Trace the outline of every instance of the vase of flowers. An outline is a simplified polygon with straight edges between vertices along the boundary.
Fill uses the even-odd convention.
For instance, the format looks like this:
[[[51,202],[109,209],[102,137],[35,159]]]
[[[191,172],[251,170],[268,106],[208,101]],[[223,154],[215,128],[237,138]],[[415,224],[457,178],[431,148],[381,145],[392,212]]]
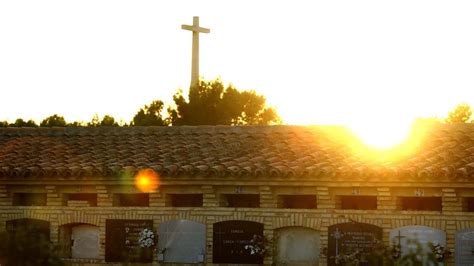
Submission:
[[[251,255],[260,256],[264,256],[266,252],[266,249],[265,244],[266,246],[266,241],[264,237],[260,235],[253,235],[252,240],[251,238],[250,244],[246,245],[245,246],[245,250],[249,250],[249,251]]]
[[[438,243],[436,241],[432,246],[432,251],[437,261],[440,262],[444,261],[445,257],[445,248]]]
[[[155,235],[153,231],[151,229],[145,228],[139,234],[138,244],[143,248],[148,248],[154,246],[155,242]]]

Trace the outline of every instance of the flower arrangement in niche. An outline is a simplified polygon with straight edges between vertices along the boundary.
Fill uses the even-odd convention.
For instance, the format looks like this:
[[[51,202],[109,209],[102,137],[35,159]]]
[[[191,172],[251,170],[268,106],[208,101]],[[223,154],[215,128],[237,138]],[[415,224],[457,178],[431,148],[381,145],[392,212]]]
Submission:
[[[145,228],[139,234],[138,244],[143,248],[147,248],[153,246],[155,243],[155,237],[154,233],[151,229]]]
[[[263,236],[259,235],[253,235],[252,239],[248,245],[245,245],[245,250],[249,250],[251,255],[262,256],[264,256],[266,251],[265,244],[266,244],[266,240]]]
[[[401,246],[400,244],[396,244],[392,246],[391,251],[392,258],[395,260],[399,259],[401,256]]]
[[[347,254],[340,254],[336,256],[335,257],[335,264],[338,265],[344,265],[345,263],[349,263],[352,265],[359,265],[361,261],[361,254],[359,250],[355,250],[353,253]]]
[[[434,242],[432,246],[432,251],[437,261],[440,262],[444,261],[446,252],[444,247],[439,244],[440,243]]]

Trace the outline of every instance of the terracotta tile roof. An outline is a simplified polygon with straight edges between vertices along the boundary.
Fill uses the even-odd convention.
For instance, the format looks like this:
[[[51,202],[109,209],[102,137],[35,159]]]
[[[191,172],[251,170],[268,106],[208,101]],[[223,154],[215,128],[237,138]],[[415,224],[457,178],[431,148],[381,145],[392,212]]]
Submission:
[[[392,156],[396,151],[381,153],[370,153],[346,128],[325,126],[256,126],[240,127],[218,126],[178,127],[89,128],[0,128],[0,178],[44,177],[53,178],[105,177],[115,178],[134,173],[140,169],[149,168],[153,169],[165,177],[183,176],[190,177],[264,177],[276,178],[338,176],[356,177],[361,176],[402,176],[421,177],[425,176],[474,177],[474,124],[463,124],[459,125],[438,125],[430,128],[418,144],[406,144],[411,147],[410,152],[399,152],[401,156]]]

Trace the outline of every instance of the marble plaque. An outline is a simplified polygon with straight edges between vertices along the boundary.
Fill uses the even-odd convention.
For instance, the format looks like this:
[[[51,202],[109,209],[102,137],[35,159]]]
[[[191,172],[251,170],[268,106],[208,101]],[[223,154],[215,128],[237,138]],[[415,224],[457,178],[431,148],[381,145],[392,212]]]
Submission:
[[[416,246],[415,242],[420,244],[423,250],[421,253],[422,260],[427,261],[432,253],[432,249],[430,248],[430,244],[438,244],[442,246],[442,247],[446,247],[446,235],[444,231],[439,230],[435,228],[424,226],[406,226],[390,230],[389,237],[391,246],[400,244],[401,250],[401,257],[411,253],[416,253]],[[443,263],[439,261],[438,265],[443,265]]]
[[[275,256],[274,260],[277,266],[289,265],[302,266],[314,266],[318,265],[321,246],[319,232],[310,228],[300,227],[286,227],[275,230]]]
[[[162,255],[160,261],[167,263],[202,263],[204,259],[206,249],[205,245],[206,231],[204,224],[186,220],[174,220],[166,222],[160,224],[159,235],[160,242],[159,240],[158,256]]]
[[[250,254],[250,251],[245,249],[246,245],[250,244],[254,235],[258,235],[263,236],[263,224],[255,222],[234,220],[232,221],[227,221],[215,223],[213,226],[213,263],[225,263],[248,264],[263,264],[263,256],[255,255]]]
[[[72,258],[91,259],[98,259],[100,247],[99,246],[99,227],[96,226],[83,224],[84,225],[80,225],[72,227],[71,238],[73,244],[71,248],[71,254]]]
[[[106,225],[105,258],[106,262],[123,262],[128,260],[130,262],[141,262],[143,263],[152,262],[153,254],[153,247],[146,248],[140,247],[138,241],[140,232],[146,228],[151,229],[153,228],[153,220],[118,220],[106,219]]]
[[[465,229],[457,232],[455,242],[456,243],[455,248],[455,259],[456,265],[474,265],[474,228],[468,228],[470,229]]]
[[[360,253],[361,260],[359,265],[370,265],[366,258],[371,255],[373,247],[376,241],[382,241],[382,228],[371,224],[352,222],[342,223],[329,226],[328,231],[328,265],[336,265],[336,257],[347,256],[357,253]]]

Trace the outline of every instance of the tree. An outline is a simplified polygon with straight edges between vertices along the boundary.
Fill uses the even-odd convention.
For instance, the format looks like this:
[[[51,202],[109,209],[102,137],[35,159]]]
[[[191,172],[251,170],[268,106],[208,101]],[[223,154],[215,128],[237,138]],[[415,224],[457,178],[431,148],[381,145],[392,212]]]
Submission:
[[[32,120],[31,119],[26,122],[23,119],[19,118],[15,120],[16,121],[8,126],[13,127],[37,127],[38,125]]]
[[[201,80],[198,85],[190,88],[188,100],[185,99],[180,89],[173,97],[176,108],[169,108],[168,112],[171,125],[243,125],[276,124],[281,123],[280,119],[274,109],[266,107],[266,100],[264,96],[258,94],[254,91],[240,91],[230,84],[226,89],[223,83],[220,79],[208,81]]]
[[[95,127],[99,126],[100,122],[97,112],[93,117],[89,123],[87,123],[87,126]]]
[[[162,110],[163,110],[164,104],[161,100],[155,100],[150,103],[150,105],[146,105],[138,111],[136,115],[133,118],[131,125],[136,126],[163,126],[168,125],[168,122],[164,120],[161,114]]]
[[[100,123],[100,126],[118,126],[118,124],[113,117],[109,115],[105,115]]]
[[[70,127],[80,127],[84,126],[84,122],[76,121],[69,123],[65,126]]]
[[[40,124],[41,127],[64,127],[66,126],[66,122],[64,118],[64,117],[63,117],[56,114],[53,115],[48,117],[43,120]]]
[[[460,103],[462,104],[458,104],[454,110],[449,112],[448,116],[446,120],[447,123],[468,123],[471,118],[473,111],[471,107],[468,104],[464,103]],[[473,122],[472,119],[471,122]]]
[[[0,121],[0,127],[8,127],[8,122],[6,121]]]
[[[58,255],[56,247],[42,235],[40,235],[27,231],[20,230],[15,232],[8,232],[6,231],[0,232],[0,265],[23,265],[27,266],[32,265],[42,265],[47,266],[60,265],[64,265]]]

